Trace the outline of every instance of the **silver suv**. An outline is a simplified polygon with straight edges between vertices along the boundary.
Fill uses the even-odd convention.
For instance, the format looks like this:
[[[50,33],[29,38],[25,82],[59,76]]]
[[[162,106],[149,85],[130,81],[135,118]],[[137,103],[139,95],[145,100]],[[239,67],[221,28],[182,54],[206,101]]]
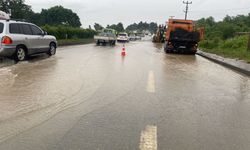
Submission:
[[[21,61],[26,60],[27,56],[40,53],[48,53],[49,56],[55,55],[57,46],[57,41],[55,37],[53,36],[47,35],[47,33],[37,26],[33,24],[29,23],[10,20],[0,20],[0,37],[1,41],[0,46],[0,57],[14,57],[17,61]]]

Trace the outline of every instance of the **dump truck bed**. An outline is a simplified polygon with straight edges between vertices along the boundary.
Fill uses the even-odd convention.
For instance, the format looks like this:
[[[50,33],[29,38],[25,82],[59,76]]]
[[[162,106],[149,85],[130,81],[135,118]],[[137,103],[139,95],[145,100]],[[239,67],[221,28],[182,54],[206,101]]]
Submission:
[[[168,23],[168,26],[166,32],[166,37],[165,48],[164,48],[166,52],[185,52],[196,53],[198,47],[198,43],[203,37],[202,38],[203,35],[200,31],[195,29],[195,25],[194,21],[190,20],[170,19]]]
[[[112,40],[116,40],[116,37],[108,36],[101,36],[97,35],[93,37],[95,38],[94,39],[97,41],[98,40],[103,41],[107,41],[107,42]]]

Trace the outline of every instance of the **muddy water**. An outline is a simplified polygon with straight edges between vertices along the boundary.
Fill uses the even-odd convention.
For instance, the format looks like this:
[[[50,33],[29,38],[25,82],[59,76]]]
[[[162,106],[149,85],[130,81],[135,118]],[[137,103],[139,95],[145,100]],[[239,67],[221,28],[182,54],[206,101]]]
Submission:
[[[173,140],[180,139],[176,137],[183,135],[183,140],[179,143],[187,143],[191,141],[181,132],[185,129],[189,129],[190,133],[186,135],[196,138],[203,137],[207,134],[207,141],[213,142],[212,136],[209,132],[216,132],[215,129],[219,129],[222,137],[230,129],[238,129],[238,133],[244,133],[248,139],[250,136],[249,120],[250,108],[250,78],[211,62],[198,56],[186,55],[167,55],[163,53],[162,44],[154,44],[150,42],[133,42],[126,45],[127,53],[127,57],[121,57],[120,54],[122,45],[119,44],[114,47],[98,47],[94,45],[74,46],[60,48],[56,56],[49,58],[45,55],[34,57],[27,61],[1,68],[0,69],[0,142],[21,134],[41,125],[52,119],[57,114],[63,114],[64,110],[78,106],[78,113],[84,116],[86,108],[90,109],[96,105],[100,106],[118,100],[123,101],[128,95],[131,100],[131,111],[137,112],[136,108],[144,107],[147,103],[147,87],[150,85],[152,94],[158,101],[154,101],[156,109],[149,111],[145,111],[144,115],[154,115],[157,124],[159,118],[166,118],[157,125],[162,131],[162,135],[166,131],[176,131]],[[175,142],[170,140],[164,141],[169,134],[165,133],[159,141],[170,145]],[[205,139],[193,144],[192,149],[199,149],[197,145],[205,143]],[[117,109],[123,108],[122,103],[117,103]],[[39,129],[46,135],[49,129]],[[181,149],[178,145],[172,145],[172,148]],[[205,125],[214,130],[206,130]],[[69,117],[75,118],[74,113]],[[168,128],[163,125],[169,124]],[[194,131],[200,130],[199,134]],[[247,143],[247,141],[242,141],[242,143]],[[163,147],[164,143],[159,145]],[[94,147],[88,147],[90,150]],[[137,115],[141,115],[140,111]],[[135,112],[132,116],[136,116]],[[189,123],[189,125],[183,125]]]
[[[92,76],[87,72],[83,75],[90,59],[95,53],[94,47],[91,46],[93,51],[84,52],[86,55],[72,54],[68,51],[59,51],[57,56],[53,58],[46,58],[46,56],[37,56],[26,62],[22,62],[8,67],[0,68],[0,108],[0,127],[5,130],[0,130],[0,138],[8,137],[15,133],[31,127],[50,117],[57,112],[79,102],[73,98],[80,92],[83,87],[86,97],[102,82],[97,79],[88,79]],[[37,113],[38,117],[29,119],[29,116],[32,116]],[[69,49],[72,50],[82,48],[77,46]],[[88,85],[95,81],[97,85]],[[67,58],[66,62],[63,57]],[[84,51],[84,47],[81,49]],[[30,123],[24,123],[28,121]],[[81,51],[78,52],[81,54]]]

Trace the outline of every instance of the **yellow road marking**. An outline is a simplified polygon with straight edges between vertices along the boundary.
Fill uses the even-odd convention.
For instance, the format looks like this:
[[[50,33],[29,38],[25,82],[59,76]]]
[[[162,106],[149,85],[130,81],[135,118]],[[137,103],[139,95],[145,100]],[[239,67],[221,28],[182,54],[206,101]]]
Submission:
[[[140,150],[157,150],[157,127],[155,126],[146,126],[145,130],[141,132],[140,145]]]
[[[147,87],[147,92],[151,93],[155,93],[155,80],[154,73],[155,72],[151,71],[149,73]]]

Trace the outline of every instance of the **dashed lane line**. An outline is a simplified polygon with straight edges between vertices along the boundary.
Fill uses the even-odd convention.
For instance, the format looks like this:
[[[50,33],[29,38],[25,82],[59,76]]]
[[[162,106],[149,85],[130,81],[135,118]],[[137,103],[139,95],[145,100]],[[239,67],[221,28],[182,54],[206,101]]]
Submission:
[[[157,127],[155,126],[149,125],[147,126],[146,126],[145,130],[141,132],[140,143],[140,150],[157,150]]]
[[[146,87],[147,92],[151,93],[155,93],[155,79],[154,72],[152,71],[150,71],[148,77],[147,89]]]

